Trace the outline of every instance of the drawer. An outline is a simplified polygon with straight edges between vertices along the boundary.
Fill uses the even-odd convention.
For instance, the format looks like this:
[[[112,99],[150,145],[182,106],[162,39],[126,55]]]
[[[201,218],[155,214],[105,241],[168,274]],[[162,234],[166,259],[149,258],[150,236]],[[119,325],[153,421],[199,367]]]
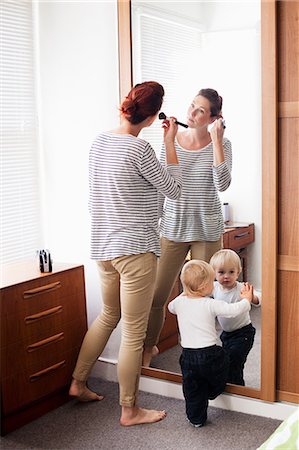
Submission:
[[[55,359],[52,365],[44,368],[44,372],[37,373],[34,380],[30,379],[26,373],[19,371],[12,373],[9,377],[2,379],[2,413],[7,415],[37,400],[43,399],[47,396],[56,392],[69,385],[71,381],[72,375],[80,348],[79,347],[64,353]]]
[[[52,299],[51,302],[42,302],[34,313],[26,312],[26,307],[16,313],[2,315],[1,338],[1,347],[10,345],[15,342],[20,342],[27,344],[45,339],[51,334],[58,334],[68,323],[80,318],[86,323],[86,312],[85,293],[80,291],[73,295],[65,297]]]
[[[252,224],[247,227],[242,227],[235,229],[226,231],[223,236],[223,242],[224,248],[227,248],[235,250],[245,247],[249,244],[253,242],[254,242],[254,224]]]
[[[5,288],[1,290],[1,315],[19,314],[24,316],[37,313],[41,310],[48,309],[53,305],[58,304],[60,300],[85,290],[84,281],[84,274],[82,266],[74,269],[54,274],[49,276],[36,279],[23,283]]]
[[[44,339],[33,341],[29,344],[19,342],[3,348],[1,354],[1,377],[6,378],[15,373],[20,372],[24,373],[29,380],[33,380],[35,374],[41,372],[54,365],[63,358],[65,352],[80,346],[84,337],[86,330],[86,322],[77,320],[72,322],[66,327],[47,335]]]

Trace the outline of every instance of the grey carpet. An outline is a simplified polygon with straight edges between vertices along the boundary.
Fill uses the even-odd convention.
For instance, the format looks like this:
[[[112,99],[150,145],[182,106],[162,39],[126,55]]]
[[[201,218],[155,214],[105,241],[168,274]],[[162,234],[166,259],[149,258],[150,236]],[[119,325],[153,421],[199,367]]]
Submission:
[[[127,428],[119,426],[118,384],[93,378],[88,382],[92,388],[105,395],[105,399],[100,402],[80,404],[74,400],[9,434],[1,438],[1,450],[36,450],[49,449],[54,450],[63,449],[86,450],[101,449],[108,450],[117,449],[152,450],[156,449],[175,450],[196,450],[200,449],[211,450],[254,450],[269,437],[281,422],[276,420],[210,407],[208,413],[208,423],[202,428],[195,429],[186,422],[184,410],[184,401],[146,393],[140,392],[139,401],[140,405],[152,409],[166,409],[168,414],[166,419],[156,424],[142,425]]]
[[[257,388],[261,387],[260,386],[261,354],[261,308],[252,307],[251,312],[251,320],[256,329],[256,332],[254,344],[247,358],[244,371],[244,377],[246,386]],[[181,353],[181,346],[177,345],[165,351],[152,359],[151,367],[176,373],[181,373],[179,362],[179,357]],[[218,334],[220,335],[221,331],[220,326],[219,327]],[[218,345],[222,345],[220,339],[218,341]]]

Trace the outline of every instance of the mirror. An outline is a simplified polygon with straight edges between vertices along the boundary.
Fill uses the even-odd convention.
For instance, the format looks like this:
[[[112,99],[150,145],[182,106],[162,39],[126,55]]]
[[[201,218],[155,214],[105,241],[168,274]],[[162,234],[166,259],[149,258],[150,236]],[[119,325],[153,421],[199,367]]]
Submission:
[[[131,0],[132,33],[132,56],[133,84],[147,80],[156,80],[164,86],[165,94],[163,109],[169,115],[174,115],[184,122],[188,106],[201,87],[211,87],[217,90],[223,98],[223,113],[227,127],[225,134],[232,142],[233,158],[232,183],[226,191],[219,194],[222,202],[228,202],[233,222],[255,223],[255,242],[245,247],[249,255],[250,266],[248,271],[248,279],[256,288],[260,290],[261,175],[259,169],[261,165],[261,145],[260,124],[261,120],[260,63],[260,4],[256,2],[247,3],[233,2],[157,2]],[[167,314],[160,347],[160,354],[152,360],[152,367],[180,374],[179,362],[180,345],[173,345],[177,332],[174,320]],[[244,375],[246,385],[255,388],[260,388],[260,308],[252,307],[251,318],[256,330],[254,345],[247,358]],[[144,131],[142,137],[152,144],[158,156],[162,145],[161,123],[157,120],[154,125]],[[250,133],[250,139],[244,143],[244,137]],[[244,175],[242,167],[247,167]]]
[[[235,2],[142,2],[135,0],[118,2],[120,61],[120,97],[122,98],[134,83],[151,78],[161,82],[169,94],[164,103],[163,108],[167,114],[175,115],[184,122],[186,107],[200,88],[209,86],[217,89],[224,99],[223,111],[228,125],[227,134],[233,144],[233,159],[232,185],[223,195],[223,201],[227,201],[232,205],[232,221],[253,222],[255,227],[255,242],[248,246],[248,280],[258,288],[262,286],[263,296],[274,293],[275,286],[271,282],[269,262],[275,267],[274,254],[271,252],[265,255],[266,243],[269,248],[270,236],[275,237],[275,230],[263,209],[263,229],[261,229],[261,199],[263,195],[263,208],[274,208],[269,199],[270,183],[265,182],[259,169],[263,153],[263,165],[267,164],[267,171],[263,167],[264,174],[275,173],[275,164],[270,164],[275,134],[271,137],[261,129],[261,112],[263,112],[263,125],[275,123],[276,100],[275,93],[276,74],[271,59],[273,43],[275,39],[275,2],[245,2],[240,5]],[[157,34],[158,28],[147,25],[146,29],[152,28],[152,37],[148,44],[148,49],[152,51],[155,45],[167,47],[171,40],[175,42],[177,55],[182,47],[172,26],[180,20],[180,27],[192,29],[193,35],[199,35],[199,42],[201,46],[201,66],[191,54],[192,63],[185,61],[182,72],[177,65],[170,66],[169,77],[176,82],[181,78],[180,88],[173,89],[172,93],[154,72],[145,72],[143,80],[141,68],[135,63],[145,52],[144,44],[141,51],[140,37],[142,21],[138,14],[147,17],[158,16],[161,23],[165,21],[161,33]],[[262,317],[262,333],[258,332],[255,341],[255,346],[248,358],[247,368],[256,372],[246,385],[255,387],[228,386],[226,391],[257,398],[273,399],[275,390],[275,357],[274,346],[275,324],[273,303],[263,303],[263,317],[257,313],[257,318],[252,317],[253,322],[260,322]],[[182,382],[177,367],[173,369],[169,367],[169,360],[165,352],[164,362],[160,361],[160,368],[143,368],[142,373],[145,375],[177,382]],[[160,143],[148,135],[143,137],[149,140],[158,153]],[[252,178],[246,183],[239,167],[246,167],[246,174],[251,174]],[[156,64],[144,62],[142,69],[150,70],[155,68]],[[208,62],[208,58],[213,52],[213,44],[217,49],[217,58]],[[183,50],[186,55],[190,55],[186,37]],[[241,22],[233,8],[241,8]],[[262,284],[261,267],[266,275]],[[154,133],[154,126],[146,131]],[[263,259],[261,255],[261,241],[263,245]],[[263,59],[259,58],[262,45]],[[252,369],[257,362],[262,366]],[[263,88],[263,97],[261,101],[261,83]],[[236,188],[242,194],[238,199]],[[271,228],[270,234],[263,230]],[[183,14],[178,8],[183,5]],[[153,361],[154,366],[158,366],[158,361]],[[262,359],[260,355],[260,345],[262,349]],[[190,38],[189,43],[197,40]],[[251,364],[249,359],[251,355],[253,360]],[[212,68],[212,74],[207,68]],[[221,40],[218,33],[222,33]]]

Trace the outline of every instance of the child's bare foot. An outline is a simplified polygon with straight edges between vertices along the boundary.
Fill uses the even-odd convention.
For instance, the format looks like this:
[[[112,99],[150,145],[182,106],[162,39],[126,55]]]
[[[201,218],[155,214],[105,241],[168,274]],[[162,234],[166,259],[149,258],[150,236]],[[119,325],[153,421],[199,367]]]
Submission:
[[[163,420],[166,416],[166,411],[149,410],[141,408],[134,406],[136,407],[122,407],[122,413],[120,423],[123,426],[129,426],[148,423],[154,423]]]
[[[154,347],[145,347],[144,349],[143,356],[143,360],[142,365],[145,367],[149,367],[151,362],[151,359],[159,354],[159,350],[157,346],[152,346]]]
[[[99,395],[87,388],[86,383],[81,381],[78,381],[73,379],[69,390],[69,395],[76,398],[80,401],[83,402],[96,401],[102,400],[104,397],[101,395]]]

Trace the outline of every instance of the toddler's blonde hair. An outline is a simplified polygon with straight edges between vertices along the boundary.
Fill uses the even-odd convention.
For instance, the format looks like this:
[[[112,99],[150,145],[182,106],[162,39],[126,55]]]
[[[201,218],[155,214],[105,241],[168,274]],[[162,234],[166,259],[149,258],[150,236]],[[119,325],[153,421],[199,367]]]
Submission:
[[[215,271],[219,268],[236,268],[239,272],[239,274],[242,270],[242,267],[240,258],[238,254],[234,251],[230,249],[223,249],[218,251],[211,257],[210,262],[211,265]]]
[[[186,263],[183,267],[180,278],[182,283],[185,294],[191,296],[196,296],[206,294],[206,290],[208,285],[214,280],[215,276],[214,271],[210,264],[204,261],[194,259]]]

